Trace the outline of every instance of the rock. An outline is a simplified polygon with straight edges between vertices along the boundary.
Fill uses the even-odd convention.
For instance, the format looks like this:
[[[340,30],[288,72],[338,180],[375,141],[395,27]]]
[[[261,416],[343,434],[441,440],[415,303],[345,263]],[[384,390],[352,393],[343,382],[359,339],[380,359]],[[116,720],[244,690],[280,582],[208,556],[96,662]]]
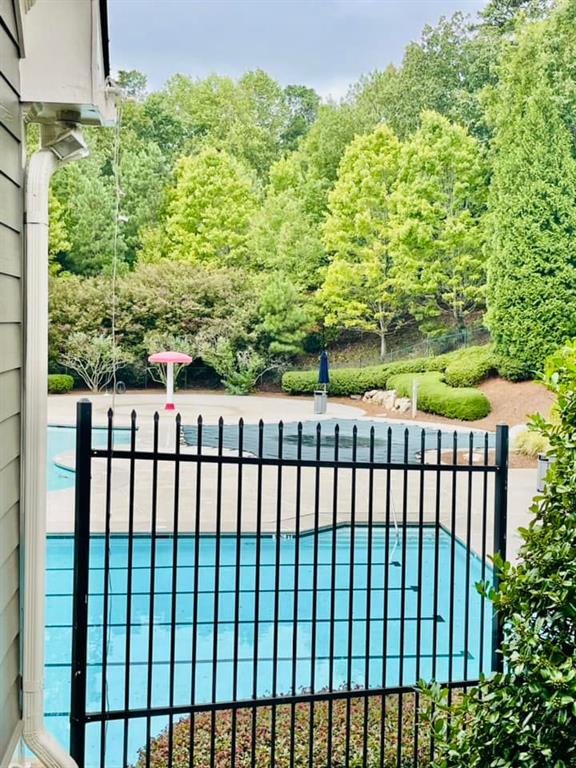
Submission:
[[[410,398],[397,398],[395,405],[395,410],[401,413],[404,413],[410,410],[412,404]]]
[[[351,396],[350,394],[350,399],[354,400],[358,400],[365,399],[365,395],[364,398],[361,395],[357,394],[352,394]]]

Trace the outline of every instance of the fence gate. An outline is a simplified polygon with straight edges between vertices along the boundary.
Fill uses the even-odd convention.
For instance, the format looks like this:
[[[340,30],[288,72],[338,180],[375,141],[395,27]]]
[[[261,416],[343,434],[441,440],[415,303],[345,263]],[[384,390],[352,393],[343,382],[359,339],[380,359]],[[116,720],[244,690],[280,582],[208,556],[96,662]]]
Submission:
[[[417,680],[435,680],[453,690],[467,687],[499,666],[500,624],[475,584],[495,580],[488,555],[506,552],[507,427],[499,426],[496,433],[450,432],[368,421],[289,424],[183,424],[164,416],[138,422],[133,412],[128,426],[118,430],[109,411],[105,447],[93,447],[92,406],[86,401],[78,403],[77,426],[71,709],[71,753],[81,768],[224,766],[426,766],[435,746],[422,712]]]

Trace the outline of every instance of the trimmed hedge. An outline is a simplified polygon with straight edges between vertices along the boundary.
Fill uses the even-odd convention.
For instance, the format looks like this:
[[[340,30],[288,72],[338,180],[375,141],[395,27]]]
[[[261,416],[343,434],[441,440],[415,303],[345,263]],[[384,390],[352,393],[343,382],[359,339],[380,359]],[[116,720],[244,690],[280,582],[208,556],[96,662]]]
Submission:
[[[362,394],[369,390],[386,388],[389,377],[395,375],[405,373],[419,373],[429,371],[444,371],[449,355],[440,356],[409,359],[386,364],[359,368],[331,368],[330,373],[329,393],[334,396],[346,396],[354,394]],[[312,394],[318,387],[318,373],[315,369],[311,371],[290,371],[285,373],[282,378],[282,387],[288,394]]]
[[[471,387],[496,372],[497,366],[490,344],[467,348],[436,356],[407,359],[385,364],[358,368],[331,368],[329,391],[332,396],[346,396],[363,393],[372,389],[384,389],[389,387],[390,376],[407,373],[446,372],[446,382],[452,387]],[[318,387],[318,374],[316,370],[310,371],[289,371],[282,376],[282,387],[288,394],[312,394]]]
[[[62,394],[70,392],[73,388],[74,384],[74,380],[72,376],[67,374],[48,374],[48,394]]]
[[[494,374],[497,370],[496,361],[490,345],[470,347],[458,352],[448,364],[445,370],[445,382],[452,387],[472,387]]]
[[[412,392],[412,385],[414,378],[419,382],[418,399],[418,406],[420,410],[454,419],[467,420],[475,420],[483,418],[490,413],[491,407],[488,399],[481,391],[471,388],[451,388],[444,380],[443,374],[439,372],[429,372],[421,374],[402,374],[391,377],[388,381],[388,386],[396,390],[397,394],[404,397],[410,397]]]

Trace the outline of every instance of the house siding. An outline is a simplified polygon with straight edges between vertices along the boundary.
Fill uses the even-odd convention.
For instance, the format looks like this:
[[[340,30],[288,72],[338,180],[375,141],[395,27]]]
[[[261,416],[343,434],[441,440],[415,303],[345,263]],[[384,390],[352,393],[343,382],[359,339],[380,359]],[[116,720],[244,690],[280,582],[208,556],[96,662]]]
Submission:
[[[19,99],[19,62],[18,31],[13,0],[0,0],[0,714],[0,764],[11,756],[7,754],[20,720],[19,671],[19,584],[20,476],[22,348],[22,301],[23,215],[22,126]]]

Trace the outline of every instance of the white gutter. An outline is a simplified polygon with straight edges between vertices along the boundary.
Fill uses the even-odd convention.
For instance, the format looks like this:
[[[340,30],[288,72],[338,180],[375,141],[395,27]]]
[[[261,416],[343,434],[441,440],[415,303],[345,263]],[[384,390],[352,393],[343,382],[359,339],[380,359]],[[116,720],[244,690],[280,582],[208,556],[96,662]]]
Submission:
[[[55,738],[46,731],[44,723],[44,648],[46,508],[47,377],[48,371],[48,207],[50,178],[61,162],[51,149],[40,149],[30,157],[26,175],[25,208],[26,212],[25,269],[26,298],[25,305],[25,356],[23,448],[23,488],[24,546],[21,553],[24,561],[23,672],[23,736],[27,745],[46,768],[76,768],[76,763]],[[53,138],[55,129],[50,126],[43,130],[43,138]]]

